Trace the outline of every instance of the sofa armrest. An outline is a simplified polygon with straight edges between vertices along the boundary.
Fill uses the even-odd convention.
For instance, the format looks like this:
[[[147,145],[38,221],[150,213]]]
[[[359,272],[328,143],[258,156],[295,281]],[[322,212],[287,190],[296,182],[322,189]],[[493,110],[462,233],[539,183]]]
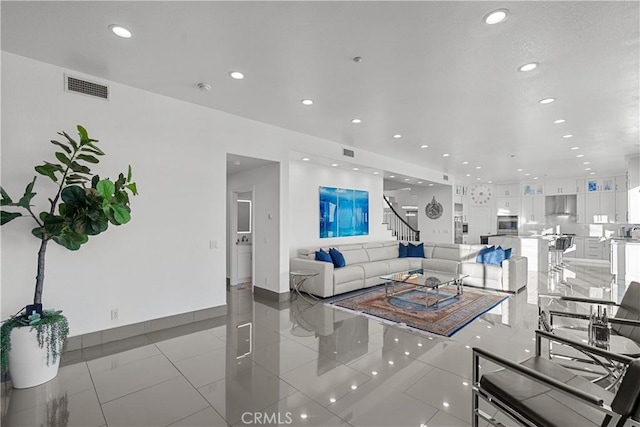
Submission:
[[[317,276],[307,279],[302,289],[315,295],[325,298],[334,295],[333,276],[334,267],[332,263],[301,258],[290,258],[290,270],[310,270],[318,272]]]
[[[527,285],[528,277],[528,261],[526,257],[520,256],[512,256],[511,258],[502,261],[501,268],[502,266],[502,278],[503,290],[511,292],[516,292]]]

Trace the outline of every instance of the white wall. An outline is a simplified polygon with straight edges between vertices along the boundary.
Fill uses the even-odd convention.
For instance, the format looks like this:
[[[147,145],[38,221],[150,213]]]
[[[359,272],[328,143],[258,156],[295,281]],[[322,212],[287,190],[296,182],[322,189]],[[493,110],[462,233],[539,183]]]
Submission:
[[[279,251],[280,205],[280,163],[274,163],[241,173],[234,174],[228,177],[228,182],[227,186],[230,192],[241,190],[253,186],[253,239],[255,271],[253,277],[253,285],[279,293],[288,291],[288,282],[280,283],[279,267],[280,263],[280,255]],[[229,242],[232,246],[235,242]]]
[[[444,243],[453,243],[454,238],[453,233],[453,211],[452,190],[451,186],[438,185],[431,187],[412,187],[412,193],[418,195],[418,224],[421,235],[421,240],[425,242]],[[434,197],[443,207],[443,213],[439,219],[431,219],[427,217],[425,208],[427,204],[431,202]]]
[[[278,253],[276,265],[264,269],[272,280],[268,288],[281,293],[288,290],[289,249],[318,243],[317,211],[317,185],[369,189],[373,208],[382,196],[382,178],[335,170],[316,174],[313,193],[308,192],[308,177],[298,164],[290,173],[289,156],[294,150],[341,160],[343,145],[111,82],[92,76],[85,78],[110,85],[111,98],[109,102],[63,91],[63,74],[67,72],[80,77],[84,74],[2,51],[2,186],[14,197],[19,197],[34,174],[33,167],[46,159],[51,161],[54,147],[47,142],[62,130],[72,132],[81,123],[100,143],[107,155],[95,170],[104,175],[115,176],[131,163],[141,195],[133,199],[131,223],[94,238],[78,252],[70,252],[52,243],[47,254],[46,279],[43,298],[45,306],[64,310],[70,319],[72,336],[209,307],[224,305],[226,301],[226,154],[230,153],[280,162],[278,207],[273,205],[275,232],[270,240]],[[0,317],[6,318],[32,301],[38,241],[29,234],[33,224],[26,220],[17,220],[2,228],[2,257]],[[421,179],[436,181],[442,177],[441,173],[364,150],[357,150],[359,163],[368,167],[403,172]],[[372,211],[370,240],[390,238],[381,226],[382,209]],[[38,209],[46,209],[46,198],[54,187],[42,176],[36,185]],[[119,308],[120,320],[110,321],[110,310]],[[311,197],[313,202],[305,206],[305,197]],[[209,249],[212,240],[218,248]]]
[[[325,247],[356,242],[387,240],[393,239],[389,231],[382,224],[383,180],[381,176],[350,171],[310,164],[305,162],[291,161],[289,170],[290,174],[290,228],[290,255],[295,257],[297,249],[304,247],[317,246]],[[365,190],[369,192],[369,235],[337,238],[319,238],[319,190],[320,186]]]

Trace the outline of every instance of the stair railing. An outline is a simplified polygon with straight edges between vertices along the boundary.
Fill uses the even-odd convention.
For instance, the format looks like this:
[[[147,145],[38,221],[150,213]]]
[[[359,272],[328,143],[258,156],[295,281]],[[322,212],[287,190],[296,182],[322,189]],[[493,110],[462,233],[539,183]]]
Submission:
[[[383,224],[387,224],[387,229],[391,230],[394,237],[401,241],[420,241],[420,231],[415,229],[407,223],[407,221],[398,214],[387,197],[383,196],[384,199],[389,209],[384,211],[383,216]]]

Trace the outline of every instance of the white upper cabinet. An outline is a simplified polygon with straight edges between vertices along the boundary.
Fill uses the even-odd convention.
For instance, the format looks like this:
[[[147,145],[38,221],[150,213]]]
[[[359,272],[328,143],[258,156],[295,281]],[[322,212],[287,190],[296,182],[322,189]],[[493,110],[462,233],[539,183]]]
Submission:
[[[628,216],[628,191],[616,191],[615,196],[616,196],[615,205],[615,221],[619,223],[625,223],[629,221]]]
[[[551,180],[545,182],[545,194],[548,195],[573,194],[575,194],[578,192],[576,180],[574,179],[565,179],[561,180]]]
[[[627,191],[628,189],[628,182],[627,177],[626,175],[622,175],[620,176],[616,176],[615,179],[615,191]]]
[[[500,198],[503,197],[511,197],[520,195],[520,184],[501,184],[496,186],[496,197]]]
[[[496,199],[497,203],[497,215],[519,215],[521,210],[521,198],[517,196],[512,196],[510,197],[499,197]]]
[[[586,193],[585,206],[585,223],[612,223],[616,222],[616,193],[609,191],[597,192]]]
[[[545,224],[545,195],[533,195],[522,198],[522,207],[520,213],[523,224],[532,223]]]

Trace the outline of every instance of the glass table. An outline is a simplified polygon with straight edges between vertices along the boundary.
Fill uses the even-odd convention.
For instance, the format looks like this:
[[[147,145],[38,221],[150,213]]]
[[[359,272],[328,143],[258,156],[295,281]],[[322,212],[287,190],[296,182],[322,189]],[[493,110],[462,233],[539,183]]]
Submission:
[[[388,300],[391,297],[410,292],[417,289],[424,290],[424,297],[422,301],[413,301],[417,304],[427,307],[438,307],[442,303],[462,295],[463,291],[462,280],[469,275],[430,270],[418,269],[398,273],[380,276],[381,279],[385,281],[385,295]],[[450,285],[455,287],[455,293],[442,298],[439,293],[440,288]]]

